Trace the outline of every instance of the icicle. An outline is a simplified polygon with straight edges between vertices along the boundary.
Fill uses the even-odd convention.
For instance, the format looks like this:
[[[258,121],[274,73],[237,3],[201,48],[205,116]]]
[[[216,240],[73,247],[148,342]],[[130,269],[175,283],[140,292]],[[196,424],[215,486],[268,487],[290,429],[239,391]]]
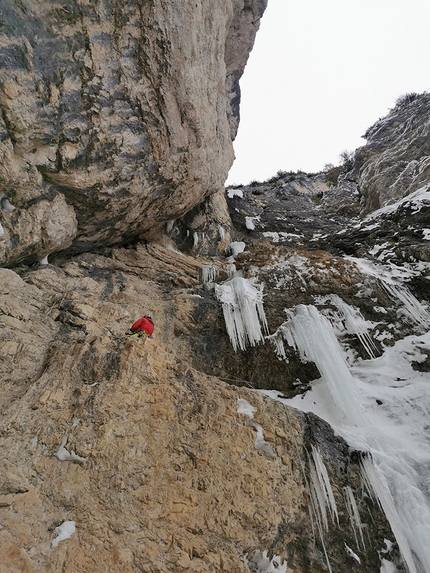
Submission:
[[[358,530],[361,541],[362,548],[365,549],[365,544],[363,534],[363,526],[353,492],[350,486],[346,486],[344,489],[345,500],[348,513],[352,529],[354,533],[357,549],[360,549],[360,545],[359,540],[357,534]]]
[[[215,290],[218,300],[222,303],[225,322],[227,330],[232,344],[235,351],[239,348],[244,351],[248,344],[252,346],[261,341],[264,341],[264,334],[262,330],[261,325],[266,333],[268,333],[268,328],[263,306],[263,286],[255,283],[252,279],[248,280],[242,277],[234,277],[221,285],[215,285]]]
[[[312,458],[314,467],[314,471],[311,470],[311,476],[313,485],[315,489],[323,518],[323,522],[326,529],[328,529],[328,526],[326,514],[326,507],[329,507],[333,523],[337,522],[339,525],[338,517],[338,513],[336,504],[330,482],[327,470],[323,460],[318,450],[312,446]]]
[[[166,231],[169,235],[170,234],[173,228],[173,226],[175,222],[175,220],[171,220],[166,223]]]
[[[361,462],[368,481],[371,485],[380,503],[393,531],[401,553],[410,573],[418,573],[408,542],[403,532],[402,523],[397,511],[385,477],[375,466],[371,460],[365,459]]]
[[[193,247],[196,248],[198,244],[199,240],[198,234],[199,233],[195,232],[193,234]]]
[[[215,265],[213,264],[206,264],[208,265],[203,265],[201,269],[202,279],[203,284],[211,283],[215,282],[216,279],[218,275],[218,271]]]
[[[314,464],[310,463],[309,465],[310,469],[310,476],[314,494],[316,499],[315,507],[318,507],[320,511],[320,520],[325,530],[328,530],[328,524],[326,508],[326,501],[325,494],[321,486]],[[319,515],[316,515],[317,520]]]
[[[337,295],[332,294],[327,297],[321,297],[318,302],[323,303],[328,300],[334,305],[336,306],[340,314],[338,317],[342,323],[344,330],[348,333],[356,335],[365,349],[370,358],[374,359],[376,356],[375,351],[377,351],[376,347],[368,332],[367,324],[359,309],[352,307],[345,302]],[[331,319],[330,313],[327,313],[327,318]],[[338,326],[336,323],[332,326]],[[322,314],[326,314],[324,310]]]
[[[430,314],[409,290],[405,285],[395,285],[387,282],[383,282],[383,285],[388,293],[392,298],[400,300],[403,304],[407,315],[415,322],[420,325],[426,330],[430,330]]]
[[[48,260],[48,256],[50,255],[47,255],[39,261],[39,264],[42,265],[47,265],[49,264]]]
[[[227,267],[227,273],[229,277],[230,278],[231,278],[235,275],[236,271],[236,267],[234,263],[229,263],[229,265]]]
[[[0,236],[1,238],[4,234],[4,229],[2,225],[1,224],[0,222]]]
[[[361,564],[361,560],[360,559],[352,550],[346,543],[344,543],[346,552],[347,554],[360,564]]]
[[[364,414],[356,397],[354,389],[355,384],[346,363],[344,353],[334,333],[330,322],[318,312],[314,306],[299,305],[294,311],[287,311],[288,320],[279,327],[276,334],[281,334],[288,344],[298,350],[300,357],[303,361],[313,361],[324,378],[336,403],[345,416],[348,422],[356,426],[367,426]]]
[[[223,241],[224,240],[226,236],[226,232],[224,228],[221,225],[219,228],[219,236],[221,241]]]

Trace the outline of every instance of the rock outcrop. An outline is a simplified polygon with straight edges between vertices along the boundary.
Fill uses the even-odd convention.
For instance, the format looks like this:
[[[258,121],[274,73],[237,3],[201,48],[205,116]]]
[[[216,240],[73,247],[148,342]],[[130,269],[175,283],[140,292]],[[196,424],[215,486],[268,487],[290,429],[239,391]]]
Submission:
[[[407,94],[399,99],[397,103],[387,116],[380,119],[363,134],[367,144],[357,149],[345,163],[345,168],[339,179],[338,189],[330,194],[326,203],[327,208],[337,211],[339,202],[345,194],[355,206],[355,213],[364,216],[380,208],[400,200],[428,183],[430,176],[430,127],[429,123],[430,107],[430,93],[422,94]]]
[[[66,250],[70,253],[88,251],[96,246],[121,243],[156,234],[166,222],[180,217],[222,188],[233,160],[232,140],[236,133],[239,114],[239,81],[253,43],[267,0],[231,0],[222,3],[203,0],[190,4],[179,2],[89,2],[76,0],[63,6],[55,2],[28,2],[24,5],[6,0],[2,5],[0,16],[0,140],[0,193],[16,210],[1,215],[0,261],[10,266],[22,262],[35,262],[54,252]]]

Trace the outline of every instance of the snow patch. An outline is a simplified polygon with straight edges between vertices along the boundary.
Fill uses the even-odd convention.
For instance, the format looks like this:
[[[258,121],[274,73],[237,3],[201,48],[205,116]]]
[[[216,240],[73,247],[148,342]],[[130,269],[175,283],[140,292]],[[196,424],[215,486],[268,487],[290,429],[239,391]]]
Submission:
[[[75,533],[76,529],[74,521],[65,521],[59,526],[55,528],[55,532],[57,536],[51,543],[52,548],[57,547],[60,542],[68,539]]]
[[[247,416],[251,419],[253,418],[254,414],[257,410],[258,409],[252,406],[251,406],[247,400],[240,398],[237,399],[238,404],[237,413],[246,415]]]
[[[54,454],[59,461],[70,461],[85,464],[88,458],[84,458],[76,454],[73,450],[70,453],[65,447],[68,439],[66,435],[62,441],[58,451]]]
[[[247,229],[250,230],[255,230],[255,226],[256,222],[260,221],[260,216],[252,217],[247,217],[249,216],[245,217],[245,224]]]
[[[241,189],[230,188],[228,189],[227,190],[227,197],[231,199],[236,196],[240,198],[243,198],[243,190]]]
[[[257,550],[249,561],[245,555],[244,559],[245,563],[248,567],[251,573],[287,573],[287,562],[284,560],[281,561],[280,556],[274,555],[272,559],[269,559],[267,550],[261,552]]]
[[[244,242],[238,241],[236,242],[231,242],[229,246],[229,248],[231,251],[233,257],[234,257],[238,254],[243,252],[245,249],[246,245]]]

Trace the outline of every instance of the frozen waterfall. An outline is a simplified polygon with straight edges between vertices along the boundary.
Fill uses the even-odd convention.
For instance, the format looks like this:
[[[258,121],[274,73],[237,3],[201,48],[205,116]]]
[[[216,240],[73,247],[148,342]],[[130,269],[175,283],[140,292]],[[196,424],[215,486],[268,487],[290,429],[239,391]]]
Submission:
[[[399,341],[396,348],[398,358],[394,359],[394,349],[387,349],[385,355],[380,358],[361,362],[351,370],[347,364],[344,353],[327,318],[320,314],[314,306],[301,305],[292,310],[286,310],[288,319],[272,337],[279,356],[285,355],[284,343],[296,348],[303,361],[314,361],[321,374],[321,380],[316,382],[310,396],[292,399],[286,402],[305,411],[313,410],[328,421],[346,440],[350,446],[362,451],[368,451],[371,455],[363,465],[367,482],[371,484],[389,520],[404,560],[410,573],[430,573],[430,505],[428,497],[428,480],[430,461],[428,444],[422,442],[430,412],[430,399],[425,388],[420,386],[421,382],[420,374],[413,371],[407,359],[408,355],[419,354],[418,347],[430,348],[430,334]],[[350,518],[356,524],[361,542],[360,527],[350,492],[344,492],[350,504]],[[413,386],[403,382],[409,374],[417,383]],[[378,406],[374,396],[384,396],[382,407]]]

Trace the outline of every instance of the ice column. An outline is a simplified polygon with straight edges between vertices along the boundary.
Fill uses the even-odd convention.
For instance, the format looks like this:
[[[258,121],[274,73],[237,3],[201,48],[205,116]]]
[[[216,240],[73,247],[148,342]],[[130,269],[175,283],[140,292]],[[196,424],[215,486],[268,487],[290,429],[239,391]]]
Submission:
[[[304,362],[309,361],[314,362],[327,384],[331,394],[337,405],[343,413],[346,423],[361,427],[367,425],[364,414],[354,391],[355,382],[346,364],[344,353],[336,337],[329,321],[312,305],[299,305],[294,311],[288,310],[287,315],[289,319],[279,327],[274,338],[278,339],[275,344],[279,352],[281,336],[291,346],[298,350],[300,357]]]

